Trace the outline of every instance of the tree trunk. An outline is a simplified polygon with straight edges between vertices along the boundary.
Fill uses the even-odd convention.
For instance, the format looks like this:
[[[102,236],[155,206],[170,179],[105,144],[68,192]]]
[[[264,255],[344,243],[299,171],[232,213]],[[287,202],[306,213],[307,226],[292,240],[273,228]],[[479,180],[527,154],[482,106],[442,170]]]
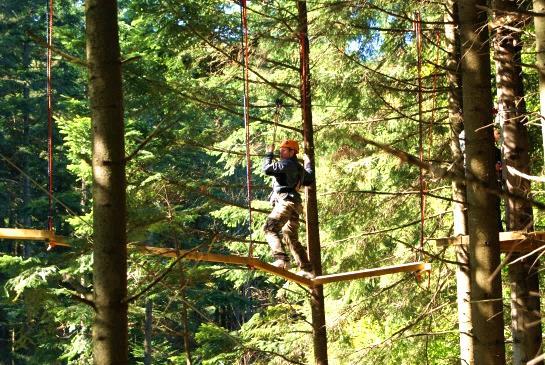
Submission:
[[[542,130],[542,135],[544,159],[545,161],[545,17],[540,17],[538,16],[534,18],[536,45],[536,63],[539,79],[540,115]],[[533,0],[533,10],[537,13],[545,13],[545,0]],[[544,168],[545,170],[545,163]]]
[[[522,19],[495,13],[494,22],[497,26],[494,40],[495,58],[497,74],[496,78],[498,98],[498,116],[503,128],[503,174],[507,191],[522,196],[530,196],[530,181],[510,173],[509,166],[529,175],[529,146],[528,133],[525,123],[527,122],[522,75],[521,60],[522,43],[520,33],[512,30],[515,27],[521,27]],[[538,266],[539,259],[536,254],[520,262],[512,263],[508,266],[511,291],[511,325],[513,341],[513,365],[523,365],[540,354],[541,340],[541,323],[539,293]],[[529,202],[506,198],[507,230],[533,230],[533,216],[532,207]],[[518,10],[514,2],[495,0],[494,8],[513,12]],[[522,254],[511,254],[511,260],[518,259]]]
[[[474,362],[479,365],[492,364],[505,364],[505,350],[504,345],[501,279],[499,271],[500,256],[497,203],[497,197],[477,188],[467,188],[468,214],[469,252],[471,272],[471,311],[474,341]],[[486,6],[486,0],[464,0],[459,2],[459,12],[461,28],[462,57],[463,109],[466,143],[466,174],[481,180],[491,187],[495,185],[495,158],[492,128],[485,128],[492,123],[492,104],[487,17],[486,12],[477,9],[476,5]]]
[[[444,18],[445,22],[445,35],[448,53],[446,66],[449,86],[448,97],[448,105],[451,134],[450,146],[453,162],[452,171],[459,174],[464,174],[464,159],[459,137],[463,130],[462,107],[462,83],[458,67],[461,61],[460,52],[460,37],[456,29],[458,23],[458,8],[455,0],[447,0],[446,5],[447,11]],[[455,247],[458,264],[456,271],[458,316],[460,343],[460,361],[462,365],[474,365],[470,297],[470,272],[468,250],[466,246],[459,245]],[[452,182],[453,214],[455,236],[467,234],[467,206],[466,185],[460,182]]]
[[[298,16],[298,31],[300,50],[300,91],[305,152],[309,157],[313,169],[315,168],[314,161],[314,147],[311,102],[308,29],[306,1],[297,0]],[[306,228],[309,259],[312,265],[314,274],[318,276],[322,274],[319,229],[316,182],[306,188]],[[327,348],[327,338],[324,303],[323,286],[319,285],[311,289],[311,301],[314,353],[315,365],[328,365]]]
[[[186,365],[192,365],[191,349],[189,324],[187,307],[185,303],[183,301],[182,306],[183,332],[184,349],[186,354]]]
[[[144,339],[144,365],[152,365],[152,348],[153,326],[153,316],[152,312],[153,306],[153,302],[149,298],[146,299],[145,316]]]
[[[29,84],[27,81],[23,87],[23,146],[31,146],[30,139],[30,89]],[[31,220],[30,207],[31,197],[30,180],[27,175],[22,176],[22,196],[24,211],[24,215],[22,221],[23,227],[27,228],[31,228]],[[23,68],[27,69],[31,66],[30,42],[23,42]],[[22,158],[21,165],[23,171],[29,171],[29,154],[25,153]],[[32,244],[28,242],[25,242],[24,249],[24,257],[28,257],[32,256]]]
[[[117,4],[115,0],[86,0],[85,5],[86,17],[87,59],[89,78],[89,95],[92,121],[93,143],[92,167],[93,171],[93,213],[94,223],[93,268],[95,319],[93,327],[93,355],[95,364],[121,365],[128,363],[128,342],[127,305],[125,301],[127,293],[127,273],[125,171],[125,164],[121,66],[117,19]]]

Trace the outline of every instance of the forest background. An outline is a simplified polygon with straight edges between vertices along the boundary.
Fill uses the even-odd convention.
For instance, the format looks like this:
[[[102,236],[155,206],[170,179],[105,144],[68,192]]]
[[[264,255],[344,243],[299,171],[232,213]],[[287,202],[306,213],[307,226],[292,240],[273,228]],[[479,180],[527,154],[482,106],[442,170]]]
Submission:
[[[434,265],[431,276],[395,275],[328,285],[325,290],[330,363],[449,364],[459,363],[459,348],[454,251],[437,247],[429,238],[453,234],[451,181],[426,176],[424,221],[421,217],[420,170],[363,142],[362,136],[418,156],[421,151],[426,162],[448,167],[452,162],[448,93],[450,85],[446,76],[445,3],[429,1],[308,1],[315,156],[323,269],[331,273],[404,263],[423,257]],[[127,169],[128,247],[141,244],[247,255],[249,236],[247,201],[240,8],[230,1],[120,0],[119,25],[123,68]],[[48,251],[36,243],[3,241],[0,251],[0,364],[86,364],[91,362],[92,308],[75,299],[74,292],[92,290],[91,127],[85,59],[85,20],[82,1],[55,1],[53,70],[55,230],[72,239],[73,248]],[[246,268],[180,261],[160,282],[129,306],[129,346],[131,363],[178,363],[211,364],[244,362],[257,364],[310,363],[313,353],[308,294],[301,286]],[[0,6],[1,51],[0,56],[0,153],[5,157],[0,166],[0,218],[4,227],[46,228],[48,218],[47,177],[47,112],[45,98],[47,6],[30,1],[4,0]],[[249,2],[250,82],[250,145],[252,157],[252,238],[256,243],[255,256],[271,260],[261,229],[268,211],[269,180],[260,172],[261,159],[276,130],[276,139],[302,139],[299,87],[299,50],[295,1]],[[543,167],[538,90],[533,25],[527,21],[521,35],[524,46],[522,55],[531,173],[538,176]],[[128,293],[138,293],[168,269],[171,261],[129,250]],[[423,18],[422,61],[419,68],[414,21],[418,10]],[[534,209],[534,228],[543,230],[543,213]],[[543,201],[543,192],[537,183],[533,190],[534,200]],[[504,308],[509,308],[510,287],[503,287]],[[507,350],[509,355],[509,329],[506,325]],[[419,248],[422,228],[425,246]]]

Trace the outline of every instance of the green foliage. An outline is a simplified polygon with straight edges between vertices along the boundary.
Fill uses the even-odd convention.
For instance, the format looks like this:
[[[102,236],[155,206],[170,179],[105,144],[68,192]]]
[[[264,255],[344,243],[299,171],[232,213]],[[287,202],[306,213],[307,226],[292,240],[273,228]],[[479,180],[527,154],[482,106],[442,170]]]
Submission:
[[[76,116],[73,119],[69,120],[62,117],[57,120],[58,127],[60,132],[63,137],[63,144],[67,151],[67,156],[71,163],[67,165],[67,170],[82,180],[85,184],[90,185],[92,182],[92,171],[90,163],[91,159],[91,118]]]
[[[201,325],[195,335],[195,340],[198,346],[195,355],[201,359],[203,365],[222,364],[229,364],[235,362],[238,354],[237,351],[237,347],[238,341],[224,329],[213,324],[201,324]]]
[[[267,215],[254,210],[249,228],[246,191],[245,129],[243,125],[240,14],[232,1],[124,1],[119,2],[120,36],[123,62],[127,171],[128,236],[129,242],[247,256],[249,232],[255,242],[254,256],[269,261],[270,253],[261,230]],[[416,90],[416,51],[410,15],[419,10],[426,21],[442,21],[443,4],[373,0],[365,3],[309,2],[311,78],[317,185],[324,273],[335,273],[413,261],[419,252],[419,170],[361,142],[360,135],[418,155],[419,120]],[[0,330],[15,330],[15,352],[0,358],[3,362],[88,364],[91,360],[92,309],[71,299],[72,292],[58,284],[68,275],[88,289],[92,287],[92,213],[91,124],[87,102],[85,68],[68,63],[55,53],[55,195],[71,209],[56,207],[56,231],[74,237],[72,250],[49,252],[8,243],[0,258]],[[153,357],[155,363],[185,363],[189,350],[195,364],[279,364],[312,362],[311,316],[305,289],[257,271],[215,264],[182,261],[129,308],[131,362],[142,364],[146,300],[153,302]],[[455,260],[451,252],[440,252],[427,241],[424,247],[435,267],[428,284],[400,274],[325,286],[330,363],[341,364],[376,363],[385,364],[450,364],[458,362],[454,265],[441,263],[441,258]],[[302,140],[302,124],[299,106],[299,52],[295,1],[250,2],[250,146],[253,184],[252,208],[267,212],[268,179],[259,168],[266,145],[272,143],[277,98],[283,100],[275,142],[287,137]],[[43,37],[45,13],[26,2],[5,1],[0,6],[1,43],[7,52],[0,53],[0,149],[42,186],[47,186],[43,49],[28,38],[26,30]],[[423,86],[424,158],[449,164],[446,83],[443,73],[445,54],[435,44],[439,23],[427,29],[424,45]],[[47,195],[6,163],[0,173],[0,218],[5,225],[43,227],[47,217]],[[63,0],[56,2],[55,46],[83,60],[85,52],[83,3]],[[451,232],[450,201],[450,183],[425,176],[428,190],[438,197],[426,198],[425,237],[444,236]],[[168,269],[172,260],[144,255],[129,248],[129,293],[138,293]],[[525,68],[528,110],[538,111],[537,73]],[[543,166],[539,127],[531,126],[533,174],[538,174]],[[535,52],[526,52],[522,63],[534,64]],[[545,226],[545,216],[536,210],[536,227]],[[183,338],[187,332],[190,344],[186,350]]]

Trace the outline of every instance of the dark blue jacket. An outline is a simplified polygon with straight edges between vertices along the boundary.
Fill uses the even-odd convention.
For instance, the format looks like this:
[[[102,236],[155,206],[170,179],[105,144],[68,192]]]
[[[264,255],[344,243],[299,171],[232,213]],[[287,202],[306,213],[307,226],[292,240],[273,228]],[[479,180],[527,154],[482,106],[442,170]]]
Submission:
[[[315,181],[314,172],[308,162],[304,167],[298,162],[296,156],[289,159],[274,160],[274,156],[272,152],[269,152],[264,159],[263,164],[263,170],[266,175],[273,176],[273,191],[270,199],[272,203],[280,193],[286,199],[301,202],[301,197],[297,190],[298,187],[302,185],[307,186],[312,184]]]

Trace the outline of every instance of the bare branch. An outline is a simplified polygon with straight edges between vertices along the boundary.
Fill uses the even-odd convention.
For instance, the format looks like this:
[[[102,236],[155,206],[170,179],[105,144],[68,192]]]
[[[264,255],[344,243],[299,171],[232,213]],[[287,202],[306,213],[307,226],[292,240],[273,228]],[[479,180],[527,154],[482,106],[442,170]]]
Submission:
[[[470,177],[461,175],[450,171],[440,166],[420,161],[417,157],[400,150],[366,138],[359,135],[353,134],[353,139],[362,143],[366,143],[374,146],[394,156],[398,157],[401,161],[420,167],[429,172],[436,178],[446,178],[463,183],[476,189],[480,189],[491,194],[502,197],[508,197],[517,200],[527,202],[540,209],[545,210],[545,204],[523,196],[498,189],[494,187],[490,187],[486,182]]]
[[[68,61],[69,62],[82,66],[86,67],[87,65],[86,61],[82,59],[64,52],[55,47],[51,47],[51,51],[56,54],[57,54]],[[49,48],[47,42],[43,39],[35,34],[29,31],[28,33],[27,31],[28,36],[32,39],[38,44],[46,48]]]
[[[494,13],[494,12],[503,14],[507,15],[511,15],[521,17],[521,16],[534,17],[545,17],[545,13],[541,13],[532,11],[525,11],[523,10],[511,11],[494,8],[490,8],[485,6],[480,5],[476,5],[476,8],[487,11],[489,13]]]
[[[125,298],[122,302],[124,304],[129,304],[135,301],[144,294],[150,290],[161,281],[165,278],[168,273],[173,269],[175,265],[183,259],[189,254],[197,250],[199,246],[185,252],[174,260],[163,273],[156,278],[142,290],[138,293],[129,298]]]
[[[545,182],[545,176],[535,176],[526,174],[516,169],[515,167],[507,165],[507,169],[510,174],[515,175],[516,175],[525,179],[542,183]]]

